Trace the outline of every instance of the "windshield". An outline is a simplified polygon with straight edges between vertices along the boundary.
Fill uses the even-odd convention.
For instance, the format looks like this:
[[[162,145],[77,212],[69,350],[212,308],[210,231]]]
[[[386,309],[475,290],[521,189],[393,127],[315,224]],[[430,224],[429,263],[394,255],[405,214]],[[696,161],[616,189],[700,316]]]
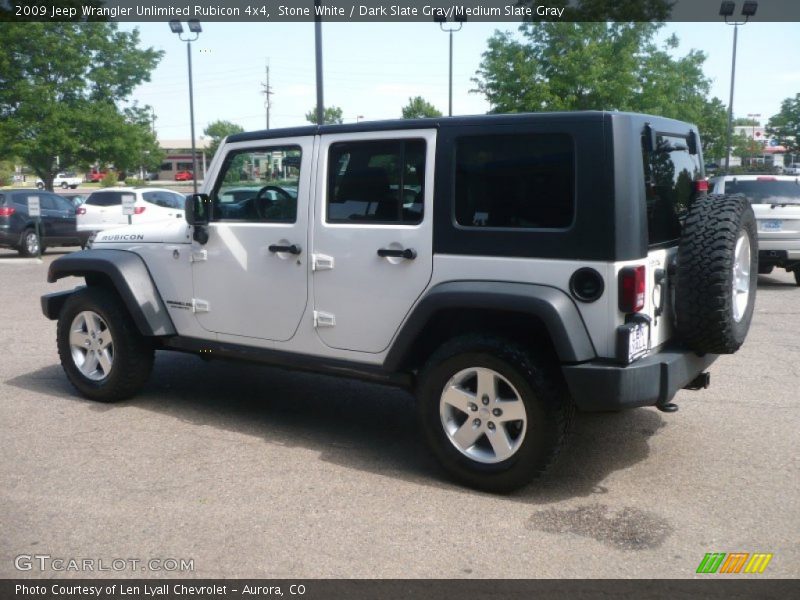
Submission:
[[[733,180],[725,183],[725,194],[743,194],[752,204],[800,204],[800,180],[755,180],[741,181]]]

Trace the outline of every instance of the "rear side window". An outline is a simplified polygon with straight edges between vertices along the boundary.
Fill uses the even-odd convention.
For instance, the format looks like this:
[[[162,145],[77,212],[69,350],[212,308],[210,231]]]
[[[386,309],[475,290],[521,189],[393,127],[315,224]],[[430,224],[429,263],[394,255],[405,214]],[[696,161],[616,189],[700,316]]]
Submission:
[[[653,153],[648,150],[646,137],[642,136],[645,190],[647,209],[649,243],[650,247],[675,243],[680,237],[683,218],[695,196],[695,181],[701,178],[699,155],[690,155],[686,137],[662,135],[658,137],[658,145]]]
[[[574,145],[569,135],[556,133],[527,133],[525,134],[491,135],[459,138],[456,145],[455,200],[455,218],[458,225],[465,227],[548,229],[567,228],[572,224],[575,210],[574,175],[575,170]]]
[[[146,201],[161,207],[175,209],[183,209],[185,204],[185,196],[177,193],[166,191],[151,191],[142,193],[142,198]]]
[[[751,203],[758,204],[800,204],[800,179],[789,181],[785,180],[781,181],[777,180],[765,179],[761,180],[750,180],[746,181],[734,180],[725,182],[725,194],[743,194]]]
[[[121,198],[122,194],[119,192],[95,192],[88,197],[85,204],[90,205],[105,207],[121,205]]]
[[[333,144],[329,151],[328,197],[326,221],[330,223],[374,223],[411,225],[420,223],[423,218],[424,196],[425,142],[421,140],[388,140],[382,141],[346,142]]]

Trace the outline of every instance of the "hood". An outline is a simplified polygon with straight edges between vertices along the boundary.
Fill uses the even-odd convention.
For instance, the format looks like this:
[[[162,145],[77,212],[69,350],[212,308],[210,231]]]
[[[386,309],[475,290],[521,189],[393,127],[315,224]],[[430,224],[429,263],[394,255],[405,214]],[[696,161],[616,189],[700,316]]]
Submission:
[[[153,243],[188,244],[192,241],[191,227],[183,218],[175,218],[166,220],[130,225],[103,230],[98,232],[92,243],[92,247],[108,244]]]

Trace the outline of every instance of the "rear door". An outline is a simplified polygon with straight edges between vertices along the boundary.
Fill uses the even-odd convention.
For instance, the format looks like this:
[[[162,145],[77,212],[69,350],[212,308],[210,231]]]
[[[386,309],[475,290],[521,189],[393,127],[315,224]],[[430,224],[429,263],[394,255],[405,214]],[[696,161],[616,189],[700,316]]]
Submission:
[[[329,347],[374,353],[386,349],[409,310],[427,286],[432,274],[432,196],[436,135],[435,130],[409,130],[398,132],[325,135],[321,137],[317,173],[315,214],[313,234],[314,267],[313,276],[315,326],[319,338]]]
[[[63,240],[65,239],[76,238],[76,233],[75,229],[76,223],[75,209],[71,202],[55,194],[49,194],[54,204],[53,229],[55,235]]]

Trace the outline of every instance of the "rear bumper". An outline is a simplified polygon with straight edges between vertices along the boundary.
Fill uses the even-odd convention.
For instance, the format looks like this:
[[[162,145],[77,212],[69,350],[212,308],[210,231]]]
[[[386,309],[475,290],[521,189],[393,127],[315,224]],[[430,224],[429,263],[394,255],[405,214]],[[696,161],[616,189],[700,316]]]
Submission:
[[[718,355],[708,354],[701,356],[682,348],[671,347],[643,358],[627,366],[601,361],[593,361],[576,365],[566,365],[562,367],[571,394],[577,406],[584,411],[613,410],[656,405],[668,403],[678,391],[691,382],[717,359]]]

